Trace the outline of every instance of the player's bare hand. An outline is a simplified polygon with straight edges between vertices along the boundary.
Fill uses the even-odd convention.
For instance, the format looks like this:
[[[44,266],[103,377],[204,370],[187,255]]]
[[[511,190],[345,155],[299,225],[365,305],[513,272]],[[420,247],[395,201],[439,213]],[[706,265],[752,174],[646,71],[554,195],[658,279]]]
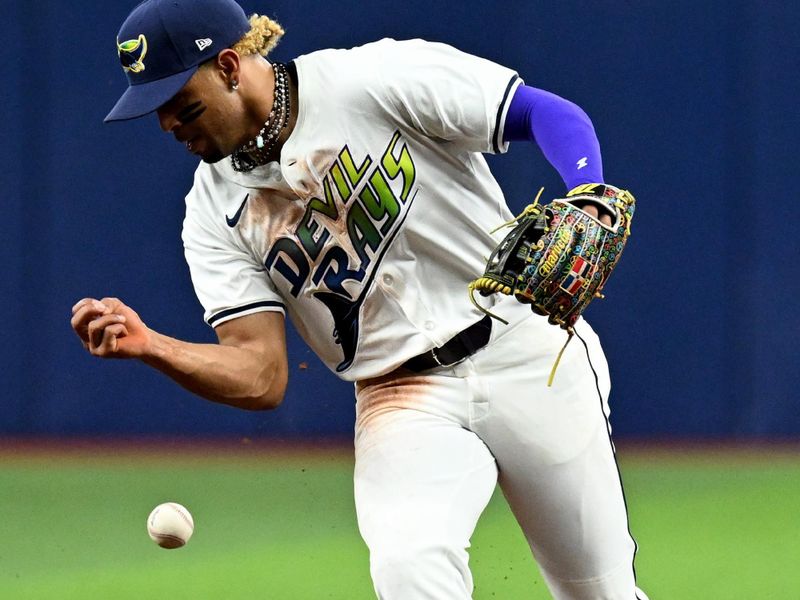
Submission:
[[[575,202],[574,205],[582,210],[605,225],[610,227],[612,224],[612,215],[604,210],[601,216],[598,205],[590,201],[586,201],[584,202]]]
[[[86,350],[96,356],[114,358],[129,358],[142,356],[148,352],[152,333],[141,320],[137,313],[118,299],[108,297],[101,300],[86,297],[73,306],[71,324]]]

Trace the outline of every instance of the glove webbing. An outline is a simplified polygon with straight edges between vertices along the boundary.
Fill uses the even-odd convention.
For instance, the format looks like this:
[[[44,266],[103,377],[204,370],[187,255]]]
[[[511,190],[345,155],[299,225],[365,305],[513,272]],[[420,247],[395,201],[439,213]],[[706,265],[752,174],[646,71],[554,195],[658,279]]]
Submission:
[[[478,303],[474,296],[475,289],[491,293],[499,292],[509,296],[512,292],[512,288],[490,277],[481,277],[469,283],[468,290],[470,299],[473,305],[486,315],[508,325],[508,321],[490,311]],[[492,234],[503,228],[512,226],[520,221],[524,216],[540,212],[539,201],[545,187],[541,187],[535,198],[533,203],[527,206],[522,212],[511,220],[490,231],[491,235]],[[567,328],[568,336],[567,340],[559,352],[548,377],[548,387],[552,387],[553,380],[561,359],[566,348],[574,335],[574,331],[572,327]]]

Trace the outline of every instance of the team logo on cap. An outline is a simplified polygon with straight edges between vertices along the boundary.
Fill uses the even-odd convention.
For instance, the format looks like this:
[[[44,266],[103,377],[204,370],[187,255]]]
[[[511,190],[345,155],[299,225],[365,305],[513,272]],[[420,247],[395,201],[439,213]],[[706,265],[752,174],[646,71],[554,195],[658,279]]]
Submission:
[[[139,73],[145,70],[144,59],[147,53],[147,41],[145,35],[141,34],[135,39],[126,41],[121,43],[117,40],[118,53],[123,69],[127,72]]]

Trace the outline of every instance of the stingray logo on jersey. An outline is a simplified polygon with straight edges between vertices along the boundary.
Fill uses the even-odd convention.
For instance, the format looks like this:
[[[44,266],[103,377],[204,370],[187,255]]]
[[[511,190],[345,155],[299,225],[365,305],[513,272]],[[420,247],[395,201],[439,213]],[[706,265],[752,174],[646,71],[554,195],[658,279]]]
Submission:
[[[124,70],[127,72],[139,73],[145,70],[144,59],[147,53],[147,41],[145,35],[141,34],[135,39],[126,41],[121,43],[117,40],[118,55]]]
[[[312,198],[291,237],[279,237],[271,247],[265,260],[265,266],[270,272],[279,274],[291,286],[289,292],[296,297],[303,293],[310,294],[326,306],[334,322],[333,337],[342,350],[343,359],[335,370],[342,372],[351,366],[357,347],[359,335],[359,313],[367,290],[378,265],[399,229],[415,197],[416,168],[406,143],[400,143],[401,135],[397,131],[377,161],[367,154],[358,165],[348,146],[342,148],[323,180],[323,198]]]

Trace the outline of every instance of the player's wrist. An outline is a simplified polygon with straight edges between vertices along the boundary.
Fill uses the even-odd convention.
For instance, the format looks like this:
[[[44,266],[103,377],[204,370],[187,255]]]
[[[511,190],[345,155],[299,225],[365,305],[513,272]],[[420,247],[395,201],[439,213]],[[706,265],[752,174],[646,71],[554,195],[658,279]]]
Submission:
[[[162,364],[167,361],[170,354],[174,353],[173,340],[167,336],[145,327],[144,337],[144,341],[141,346],[140,353],[137,358],[148,364]]]
[[[628,191],[619,187],[606,183],[585,183],[576,186],[568,191],[566,195],[566,199],[573,201],[580,197],[593,198],[601,198],[608,202],[620,201],[626,204],[631,204],[635,202],[632,194]]]

